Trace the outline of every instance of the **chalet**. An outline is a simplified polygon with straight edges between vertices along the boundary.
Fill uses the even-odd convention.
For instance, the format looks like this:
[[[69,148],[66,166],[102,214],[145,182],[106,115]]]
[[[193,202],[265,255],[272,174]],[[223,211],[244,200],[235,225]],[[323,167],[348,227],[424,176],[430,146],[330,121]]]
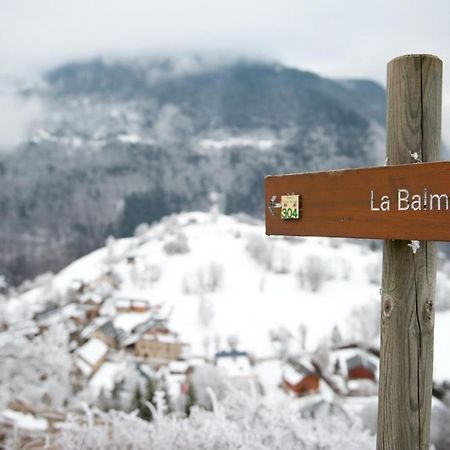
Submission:
[[[85,282],[79,279],[75,279],[70,282],[68,289],[68,297],[72,300],[79,297],[85,290],[87,286]]]
[[[100,311],[104,298],[98,294],[90,291],[82,294],[79,300],[86,314],[88,320],[92,320],[99,316]]]
[[[134,347],[136,356],[146,359],[169,361],[176,360],[184,356],[185,356],[187,345],[179,341],[176,335],[172,333],[166,334],[145,333],[136,342]]]
[[[132,328],[131,332],[138,335],[147,334],[154,334],[152,335],[161,334],[169,334],[170,332],[167,325],[167,319],[157,318],[153,316],[149,319],[139,324]]]
[[[120,298],[116,298],[115,301],[115,308],[118,313],[135,312],[141,312],[143,313],[147,312],[151,309],[149,302],[145,300],[134,299]]]
[[[287,392],[292,392],[297,396],[301,396],[319,392],[320,377],[313,365],[306,361],[300,362],[291,358],[290,358],[283,369],[283,376],[282,383],[283,389]]]
[[[63,319],[61,308],[57,305],[52,305],[41,311],[36,313],[33,318],[38,325],[41,332],[48,330],[49,326],[57,323],[62,321]]]
[[[111,320],[108,320],[95,329],[92,334],[92,337],[96,338],[102,341],[107,344],[111,348],[119,348],[126,337],[126,333],[122,330],[120,328],[116,328]]]
[[[106,359],[108,347],[103,341],[93,338],[77,349],[75,353],[75,366],[84,377],[89,378],[100,368]]]
[[[377,380],[379,353],[376,349],[356,342],[352,342],[334,348],[330,354],[330,361],[329,365],[322,375],[327,375],[339,389],[340,393],[347,395],[353,395],[362,396],[375,395],[377,391]]]
[[[69,303],[63,308],[65,317],[78,328],[79,327],[87,323],[88,319],[85,309],[79,305],[75,303]]]
[[[346,360],[347,372],[347,376],[348,380],[356,380],[367,379],[375,382],[376,378],[377,366],[371,361],[366,357],[360,354],[356,354]]]
[[[215,358],[215,363],[217,367],[221,369],[231,378],[254,378],[255,376],[250,358],[247,352],[240,351],[234,350],[229,351],[223,351],[216,353]]]
[[[80,334],[80,338],[83,342],[91,338],[96,330],[110,320],[108,317],[105,317],[101,316],[103,317],[98,317],[91,321],[86,327],[81,330]]]

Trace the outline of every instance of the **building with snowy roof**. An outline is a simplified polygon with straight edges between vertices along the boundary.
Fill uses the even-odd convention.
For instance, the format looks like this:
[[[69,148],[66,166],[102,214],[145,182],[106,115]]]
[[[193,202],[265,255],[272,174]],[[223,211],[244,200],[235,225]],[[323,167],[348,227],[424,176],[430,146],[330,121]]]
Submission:
[[[251,378],[255,377],[255,373],[252,366],[250,358],[247,352],[240,351],[234,350],[229,351],[223,351],[216,353],[215,358],[215,362],[217,367],[221,369],[231,378]]]
[[[89,379],[101,366],[106,359],[108,350],[108,346],[102,341],[93,337],[87,342],[76,350],[75,355],[75,365],[82,375]]]
[[[145,333],[136,342],[134,347],[136,356],[149,360],[155,360],[163,362],[171,361],[188,357],[189,345],[181,342],[176,335],[172,333],[166,334],[151,334]]]
[[[360,354],[356,354],[346,360],[347,372],[349,380],[364,379],[368,379],[374,381],[376,378],[377,366],[366,357]]]
[[[319,392],[320,382],[320,376],[313,364],[309,361],[305,359],[299,360],[289,358],[283,368],[282,383],[283,389],[288,392],[292,392],[297,396],[302,396],[308,394]]]

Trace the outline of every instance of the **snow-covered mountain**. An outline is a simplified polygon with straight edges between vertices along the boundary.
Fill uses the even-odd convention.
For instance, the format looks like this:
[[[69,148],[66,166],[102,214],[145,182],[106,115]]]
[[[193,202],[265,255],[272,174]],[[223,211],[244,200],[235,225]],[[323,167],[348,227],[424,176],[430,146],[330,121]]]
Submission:
[[[156,221],[169,214],[190,210],[208,210],[210,192],[220,193],[226,213],[247,212],[256,216],[261,215],[263,208],[262,180],[266,174],[382,164],[384,157],[384,126],[385,92],[383,87],[369,80],[335,81],[307,72],[273,63],[238,60],[212,65],[193,58],[194,70],[182,70],[171,60],[99,60],[70,63],[44,74],[40,84],[23,86],[18,95],[22,103],[39,104],[35,119],[16,148],[0,149],[0,209],[2,216],[0,227],[0,273],[13,285],[47,270],[58,270],[73,260],[97,248],[109,234],[129,237],[139,223]]]
[[[12,326],[56,305],[70,304],[74,287],[80,284],[98,286],[96,294],[105,298],[100,314],[114,316],[114,326],[126,333],[149,318],[145,314],[129,312],[116,313],[113,307],[119,300],[136,300],[159,306],[162,315],[169,317],[170,328],[179,334],[180,339],[191,345],[191,355],[210,358],[231,339],[258,360],[276,355],[279,350],[276,335],[283,334],[287,336],[284,343],[291,354],[314,349],[323,342],[331,342],[333,328],[338,328],[340,339],[361,341],[377,347],[379,338],[379,321],[381,252],[372,244],[341,239],[265,237],[263,223],[244,215],[228,216],[211,213],[185,213],[169,216],[155,225],[139,227],[134,238],[108,239],[106,246],[74,262],[56,275],[40,277],[24,292],[18,293],[2,304],[2,319]],[[450,363],[446,346],[450,336],[450,313],[447,300],[450,287],[449,266],[443,263],[438,275],[438,311],[436,315],[435,354],[435,380],[450,380]],[[97,283],[106,274],[118,280],[114,287],[106,289]]]

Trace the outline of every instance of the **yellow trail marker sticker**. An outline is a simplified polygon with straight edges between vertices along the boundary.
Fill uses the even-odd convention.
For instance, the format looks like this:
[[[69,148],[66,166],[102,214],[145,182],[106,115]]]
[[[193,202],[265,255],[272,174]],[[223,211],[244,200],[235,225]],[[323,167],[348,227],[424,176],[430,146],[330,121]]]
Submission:
[[[300,219],[300,209],[299,205],[300,201],[300,196],[292,194],[293,195],[287,195],[281,196],[281,218],[284,220],[293,220]]]

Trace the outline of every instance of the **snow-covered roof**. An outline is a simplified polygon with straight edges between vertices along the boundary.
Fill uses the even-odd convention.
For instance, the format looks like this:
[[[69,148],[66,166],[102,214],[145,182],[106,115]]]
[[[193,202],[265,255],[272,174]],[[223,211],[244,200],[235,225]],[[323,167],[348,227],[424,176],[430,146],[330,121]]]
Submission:
[[[304,377],[304,376],[294,369],[291,365],[287,364],[283,367],[283,379],[289,384],[294,386],[298,384]]]
[[[108,350],[108,346],[102,341],[98,339],[93,338],[79,348],[76,352],[77,357],[81,358],[90,365],[94,365],[105,356]]]
[[[102,303],[103,299],[101,296],[96,293],[92,292],[88,292],[81,295],[80,300],[81,303],[86,303],[88,302],[93,303],[99,305]]]
[[[123,307],[121,308],[130,307],[131,305],[135,306],[144,307],[150,307],[150,303],[148,300],[140,298],[128,297],[126,297],[122,296],[118,297],[117,296],[113,298],[114,304],[115,302],[116,307]]]
[[[358,354],[351,357],[346,360],[346,363],[348,370],[352,370],[354,368],[359,367],[363,367],[375,374],[378,367],[367,358],[359,354]]]
[[[100,327],[110,320],[108,317],[98,317],[93,320],[81,331],[80,336],[82,339],[86,339],[90,338],[95,331]]]
[[[86,362],[81,358],[76,356],[75,360],[75,364],[77,368],[81,371],[84,376],[89,377],[92,375],[94,368],[93,366]]]
[[[229,355],[223,356],[216,356],[216,366],[224,370],[226,374],[230,377],[246,377],[253,376],[254,374],[249,358],[247,354],[243,352],[236,352],[237,356],[230,357]]]
[[[170,373],[175,374],[182,374],[186,373],[189,367],[189,363],[186,361],[171,361],[169,364],[169,369]]]
[[[296,358],[289,358],[288,360],[288,364],[295,370],[299,373],[303,375],[315,374],[317,372],[310,360],[306,358],[294,359]]]
[[[123,330],[128,333],[130,332],[138,326],[144,323],[149,320],[151,316],[151,312],[128,312],[126,313],[122,313],[118,314],[114,319],[114,326]]]

